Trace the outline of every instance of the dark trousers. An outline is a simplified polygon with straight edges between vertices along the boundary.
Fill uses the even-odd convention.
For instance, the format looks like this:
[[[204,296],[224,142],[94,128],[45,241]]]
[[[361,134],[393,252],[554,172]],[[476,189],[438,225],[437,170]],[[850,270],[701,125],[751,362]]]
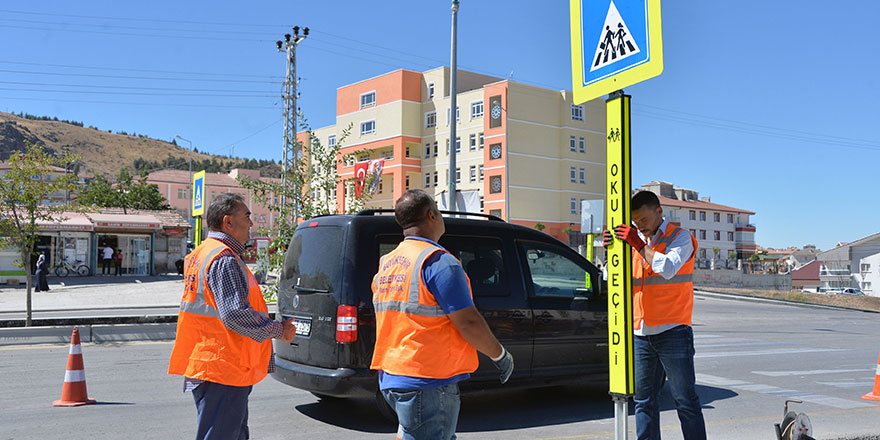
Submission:
[[[111,259],[103,259],[102,262],[102,274],[110,274],[110,270],[113,264],[113,260]]]
[[[248,398],[253,386],[241,387],[231,386],[210,382],[205,382],[194,388],[192,392],[197,410],[198,428],[196,440],[245,440],[249,438],[248,422]]]
[[[116,262],[115,265],[115,275],[121,275],[122,263],[120,262]]]
[[[44,291],[48,291],[49,289],[47,278],[47,274],[45,269],[37,269],[36,276],[37,282],[35,286],[35,291],[37,292]]]

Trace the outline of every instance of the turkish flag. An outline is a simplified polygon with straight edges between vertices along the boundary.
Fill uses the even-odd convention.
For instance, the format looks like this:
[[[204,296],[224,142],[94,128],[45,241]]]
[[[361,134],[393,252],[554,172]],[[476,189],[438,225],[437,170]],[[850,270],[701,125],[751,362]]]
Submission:
[[[361,197],[370,161],[356,162],[354,166],[355,176],[355,194],[357,198]]]

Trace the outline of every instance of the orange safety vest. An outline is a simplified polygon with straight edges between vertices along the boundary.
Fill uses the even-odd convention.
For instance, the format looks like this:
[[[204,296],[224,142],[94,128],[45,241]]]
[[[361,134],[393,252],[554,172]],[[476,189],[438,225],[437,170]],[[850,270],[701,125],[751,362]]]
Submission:
[[[693,277],[695,257],[698,245],[696,239],[688,232],[670,223],[666,229],[650,247],[656,252],[665,254],[667,246],[681,233],[688,234],[693,244],[693,253],[676,274],[670,279],[666,279],[652,271],[651,264],[647,263],[639,253],[633,250],[633,274],[632,278],[633,294],[633,323],[635,329],[640,329],[642,319],[648,326],[654,326],[668,324],[692,324],[693,296]]]
[[[176,338],[170,360],[168,373],[233,386],[248,386],[256,384],[267,375],[272,349],[270,340],[259,342],[228,329],[220,319],[214,295],[207,283],[206,275],[209,267],[221,252],[229,247],[217,239],[208,238],[185,258],[184,290],[179,313]],[[249,292],[248,300],[254,310],[268,317],[268,309],[256,279],[241,259],[236,256],[239,266],[248,279]]]
[[[378,273],[374,276],[372,286],[374,307],[376,315],[376,343],[370,369],[379,369],[391,374],[413,377],[443,379],[475,371],[478,366],[478,357],[475,349],[465,341],[427,287],[421,276],[423,265],[427,258],[437,252],[448,252],[437,246],[421,240],[406,239],[381,259]]]

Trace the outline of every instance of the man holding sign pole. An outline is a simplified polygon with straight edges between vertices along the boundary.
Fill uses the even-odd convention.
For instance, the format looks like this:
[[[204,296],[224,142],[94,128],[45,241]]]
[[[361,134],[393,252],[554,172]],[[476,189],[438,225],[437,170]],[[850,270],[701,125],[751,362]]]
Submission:
[[[658,197],[650,191],[640,191],[633,196],[631,202],[631,216],[635,227],[624,224],[616,225],[613,232],[604,230],[603,245],[609,246],[615,237],[625,241],[633,248],[632,271],[633,313],[635,368],[635,414],[638,439],[660,439],[659,407],[659,395],[663,385],[667,380],[676,406],[684,439],[706,439],[706,428],[695,387],[694,344],[692,327],[694,257],[698,244],[689,232],[674,225],[664,218]]]

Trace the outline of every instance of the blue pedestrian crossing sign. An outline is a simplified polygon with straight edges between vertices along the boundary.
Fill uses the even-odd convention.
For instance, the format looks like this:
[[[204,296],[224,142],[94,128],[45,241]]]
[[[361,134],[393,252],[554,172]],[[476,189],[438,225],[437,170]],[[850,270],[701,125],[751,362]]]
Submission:
[[[660,0],[570,0],[572,71],[574,103],[579,104],[659,75],[663,70],[663,57]]]
[[[204,215],[204,201],[205,179],[205,170],[200,171],[193,175],[192,209],[192,216],[194,217]]]

